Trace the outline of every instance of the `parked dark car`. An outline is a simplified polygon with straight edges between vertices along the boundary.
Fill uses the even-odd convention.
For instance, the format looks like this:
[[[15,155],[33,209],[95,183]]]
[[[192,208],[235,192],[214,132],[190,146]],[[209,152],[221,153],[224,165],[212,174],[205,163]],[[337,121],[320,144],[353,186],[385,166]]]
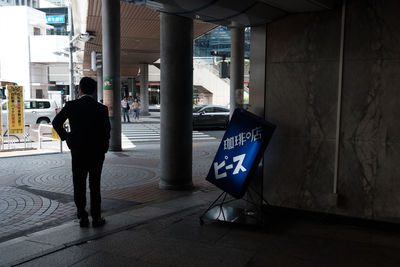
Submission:
[[[229,121],[230,110],[225,107],[212,105],[206,105],[202,106],[197,106],[193,108],[193,128],[223,128],[225,129]]]

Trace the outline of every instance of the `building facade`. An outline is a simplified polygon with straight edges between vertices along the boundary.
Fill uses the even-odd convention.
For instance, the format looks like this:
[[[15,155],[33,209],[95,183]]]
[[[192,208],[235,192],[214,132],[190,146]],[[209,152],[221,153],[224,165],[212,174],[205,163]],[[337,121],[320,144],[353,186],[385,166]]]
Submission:
[[[231,47],[231,31],[229,27],[224,26],[220,26],[196,39],[194,42],[194,57],[209,57],[215,54],[224,55],[228,58],[230,57]],[[245,58],[249,58],[250,50],[250,34],[251,30],[250,27],[245,29]]]
[[[8,4],[0,7],[0,33],[3,40],[0,44],[0,79],[3,81],[8,81],[16,83],[23,86],[25,98],[55,98],[60,105],[61,94],[68,90],[69,73],[67,48],[69,43],[66,28],[68,21],[67,8],[53,8],[41,10],[33,8],[24,4],[24,2],[15,2],[15,5]],[[63,18],[58,21],[54,21],[54,17]],[[36,2],[26,2],[27,4],[36,4]],[[50,11],[48,15],[43,11]]]
[[[0,0],[0,6],[27,6],[35,8],[38,8],[39,6],[39,0]]]

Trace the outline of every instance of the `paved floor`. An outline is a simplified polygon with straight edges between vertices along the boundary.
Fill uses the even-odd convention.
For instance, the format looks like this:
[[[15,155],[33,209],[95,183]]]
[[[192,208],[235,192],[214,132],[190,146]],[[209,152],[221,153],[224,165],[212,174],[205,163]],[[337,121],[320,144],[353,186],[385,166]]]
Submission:
[[[3,158],[0,162],[0,242],[46,227],[75,218],[75,210],[73,202],[73,195],[70,152],[57,154],[11,158]],[[134,206],[177,197],[176,193],[172,191],[163,191],[158,189],[159,174],[159,144],[138,147],[120,153],[107,153],[103,170],[101,187],[103,199],[103,212],[108,213]],[[198,188],[209,186],[204,181],[216,149],[216,144],[205,143],[194,145],[193,156],[195,160],[193,166],[193,178]]]
[[[72,195],[69,153],[0,159],[0,266],[230,266],[400,266],[400,233],[396,228],[364,226],[334,221],[328,218],[310,218],[269,208],[265,214],[267,223],[261,227],[223,223],[205,219],[205,225],[199,224],[199,217],[220,192],[204,180],[219,142],[194,143],[193,179],[196,186],[193,191],[166,191],[158,189],[159,169],[159,144],[149,144],[119,153],[108,153],[105,163],[102,189],[103,195],[103,209],[108,223],[102,228],[80,228],[74,217],[75,210],[72,203]],[[227,205],[243,206],[244,202],[233,202]]]
[[[266,223],[263,227],[239,225],[206,220],[202,226],[199,222],[199,217],[211,201],[220,193],[216,190],[211,188],[189,192],[173,200],[162,201],[143,207],[134,208],[108,216],[108,223],[102,228],[80,228],[77,222],[71,221],[55,227],[5,242],[0,244],[0,266],[176,266],[238,266],[242,267],[257,266],[400,266],[400,236],[399,231],[337,223],[324,219],[312,219],[296,215],[284,214],[271,210],[266,213]]]
[[[75,218],[75,209],[73,201],[73,193],[71,171],[70,154],[64,145],[64,153],[59,153],[36,155],[24,155],[23,151],[1,152],[2,156],[7,155],[0,160],[0,242],[28,234],[32,232],[62,223]],[[136,146],[136,140],[128,139],[123,145],[124,151],[119,153],[107,153],[103,171],[101,188],[103,199],[103,212],[107,214],[138,205],[143,205],[153,202],[177,197],[176,192],[159,190],[158,186],[159,178],[159,140],[148,145],[143,142]],[[204,182],[204,178],[207,173],[220,138],[220,133],[217,138],[213,137],[206,140],[195,140],[193,152],[194,161],[193,168],[193,179],[198,187],[210,186]],[[125,131],[132,131],[144,129],[159,130],[159,118],[158,114],[147,117],[143,117],[139,123],[123,124],[123,136]],[[17,157],[11,156],[22,155]]]

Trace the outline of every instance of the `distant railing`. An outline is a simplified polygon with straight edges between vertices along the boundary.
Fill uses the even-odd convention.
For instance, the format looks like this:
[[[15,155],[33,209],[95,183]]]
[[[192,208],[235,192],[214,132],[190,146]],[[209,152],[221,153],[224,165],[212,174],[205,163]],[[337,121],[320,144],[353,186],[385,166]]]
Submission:
[[[58,136],[53,129],[52,124],[36,124],[32,125],[26,125],[25,128],[24,133],[16,134],[10,134],[7,127],[2,126],[2,134],[0,134],[0,152],[5,152],[0,154],[0,157],[7,156],[12,156],[29,155],[45,153],[50,152],[58,152],[62,153],[63,151],[62,143]]]
[[[7,151],[15,149],[27,149],[31,147],[31,143],[29,139],[29,133],[17,134],[10,134],[8,129],[7,127],[3,127],[3,131],[1,135],[0,136],[0,150],[7,150]]]
[[[60,150],[61,154],[63,152],[62,143],[61,139],[57,136],[56,138],[55,135],[53,128],[51,124],[39,124],[38,131],[37,129],[38,137],[38,149],[42,149],[43,148],[42,143],[44,141],[55,141],[59,140],[60,142]],[[43,129],[48,129],[48,131],[44,131]]]

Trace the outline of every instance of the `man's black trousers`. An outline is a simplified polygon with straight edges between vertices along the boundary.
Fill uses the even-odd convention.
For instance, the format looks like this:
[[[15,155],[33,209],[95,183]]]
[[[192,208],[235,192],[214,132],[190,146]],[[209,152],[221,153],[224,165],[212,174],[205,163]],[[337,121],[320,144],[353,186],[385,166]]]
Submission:
[[[82,218],[88,217],[88,214],[86,210],[86,182],[89,174],[90,202],[90,213],[93,219],[99,219],[101,216],[101,198],[100,187],[102,167],[105,158],[104,153],[92,153],[84,151],[71,150],[72,160],[73,185],[74,189],[74,199],[77,209],[77,215],[79,219]]]

